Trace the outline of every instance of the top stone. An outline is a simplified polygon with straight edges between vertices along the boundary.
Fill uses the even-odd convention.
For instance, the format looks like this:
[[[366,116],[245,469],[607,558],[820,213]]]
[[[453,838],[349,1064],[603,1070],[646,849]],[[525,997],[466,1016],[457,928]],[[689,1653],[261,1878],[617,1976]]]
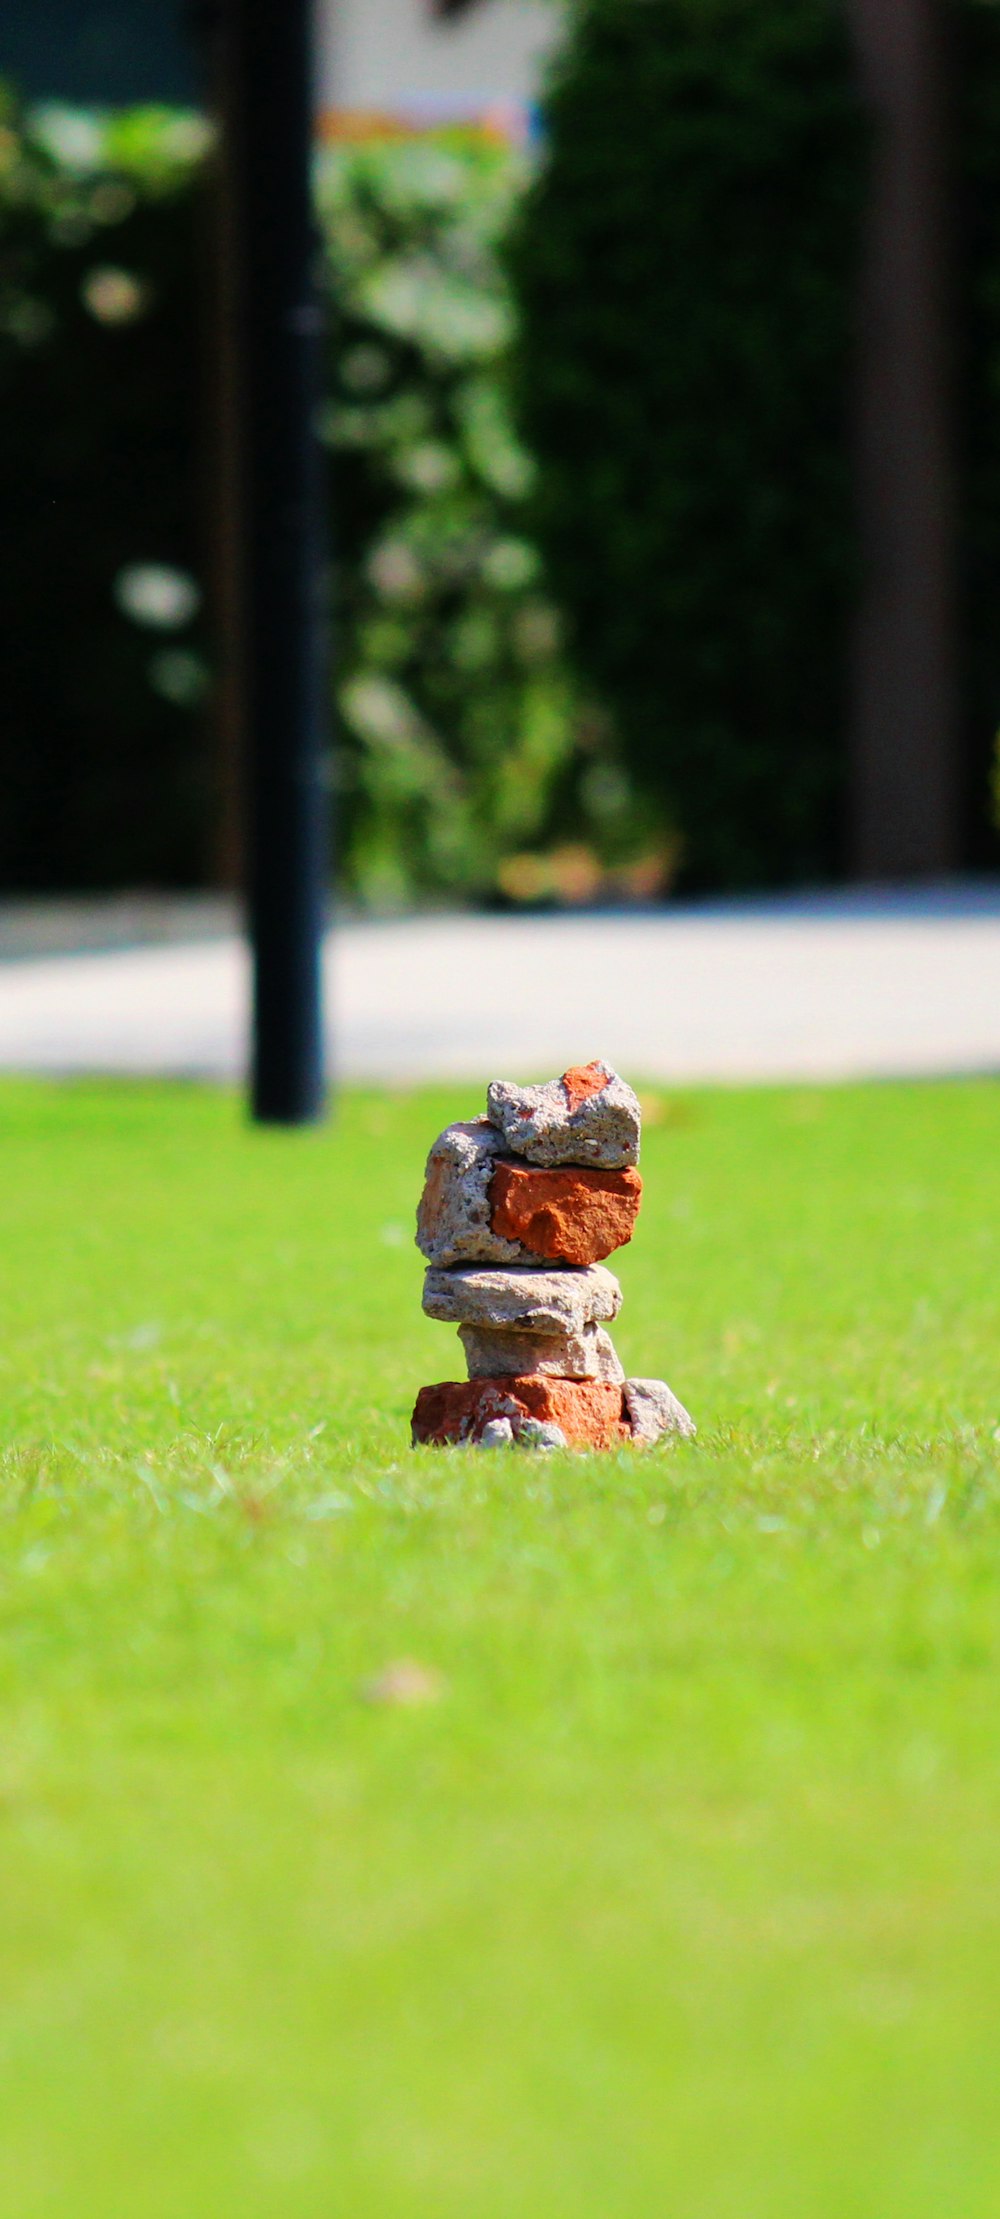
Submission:
[[[502,1135],[505,1150],[541,1167],[571,1165],[621,1169],[638,1163],[640,1139],[640,1107],[633,1090],[602,1060],[584,1066],[571,1068],[560,1078],[538,1086],[519,1087],[510,1082],[496,1081],[489,1085],[487,1107],[489,1119]]]

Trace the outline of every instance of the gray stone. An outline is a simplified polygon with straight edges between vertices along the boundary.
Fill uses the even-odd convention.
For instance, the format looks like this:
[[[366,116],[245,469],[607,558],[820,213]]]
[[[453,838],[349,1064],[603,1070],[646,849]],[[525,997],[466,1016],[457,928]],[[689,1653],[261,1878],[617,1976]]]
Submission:
[[[417,1213],[417,1245],[431,1264],[443,1267],[476,1262],[516,1265],[529,1254],[520,1242],[496,1235],[491,1231],[489,1188],[498,1157],[504,1152],[503,1138],[487,1118],[454,1123],[437,1138],[427,1159],[424,1187]]]
[[[548,1269],[523,1267],[508,1269],[472,1268],[447,1270],[431,1266],[424,1275],[423,1308],[428,1317],[456,1324],[520,1329],[542,1337],[562,1338],[582,1332],[585,1326],[614,1319],[621,1306],[621,1289],[615,1276],[602,1264],[580,1268]]]
[[[513,1445],[515,1437],[512,1421],[504,1416],[486,1421],[476,1445],[485,1448],[505,1448]]]
[[[531,1374],[545,1374],[574,1379],[595,1379],[612,1383],[624,1381],[624,1371],[609,1335],[599,1324],[585,1325],[581,1332],[557,1336],[507,1329],[463,1324],[459,1328],[469,1379]]]
[[[547,1451],[566,1448],[568,1444],[563,1430],[555,1423],[537,1420],[529,1417],[521,1420],[517,1430],[517,1444],[536,1450]]]
[[[488,1116],[502,1136],[504,1149],[538,1166],[579,1165],[618,1169],[638,1163],[641,1119],[638,1099],[607,1063],[598,1062],[541,1085],[524,1087],[503,1081],[492,1082],[488,1090]],[[593,1077],[602,1081],[591,1091],[586,1090]]]
[[[626,1379],[624,1386],[625,1408],[634,1439],[642,1443],[653,1443],[667,1433],[674,1433],[684,1437],[694,1437],[697,1429],[693,1420],[666,1384],[658,1379]]]

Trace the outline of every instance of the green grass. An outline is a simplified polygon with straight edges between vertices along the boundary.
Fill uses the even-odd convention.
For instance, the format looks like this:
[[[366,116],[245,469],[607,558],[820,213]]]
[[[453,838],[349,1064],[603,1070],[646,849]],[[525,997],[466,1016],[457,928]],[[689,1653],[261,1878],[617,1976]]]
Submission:
[[[409,1451],[407,1413],[421,1381],[456,1375],[456,1337],[422,1319],[411,1223],[426,1146],[447,1117],[476,1110],[477,1091],[349,1099],[323,1134],[250,1133],[231,1099],[184,1088],[2,1086],[0,1577],[0,2207],[6,2219],[748,2219],[995,2219],[1000,2200],[995,2084],[1000,2063],[1000,1086],[974,1083],[663,1099],[643,1147],[648,1194],[634,1248],[619,1260],[626,1301],[617,1340],[630,1370],[664,1374],[700,1420],[696,1444],[603,1459]],[[365,1682],[404,1656],[440,1676],[439,1699],[413,1708],[365,1701]]]

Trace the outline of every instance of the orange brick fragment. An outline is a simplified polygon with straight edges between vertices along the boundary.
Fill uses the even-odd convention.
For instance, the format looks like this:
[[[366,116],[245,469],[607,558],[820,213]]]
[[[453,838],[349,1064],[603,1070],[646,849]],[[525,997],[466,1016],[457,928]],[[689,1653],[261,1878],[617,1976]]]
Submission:
[[[570,1167],[546,1169],[504,1159],[498,1163],[490,1184],[491,1228],[495,1235],[520,1242],[534,1255],[581,1267],[604,1259],[631,1239],[641,1199],[642,1179],[635,1168],[612,1170]]]
[[[412,1418],[413,1443],[430,1445],[479,1439],[486,1422],[497,1417],[529,1417],[560,1426],[570,1446],[603,1450],[633,1439],[625,1413],[622,1387],[591,1380],[576,1381],[541,1375],[521,1375],[483,1380],[437,1383],[420,1389]]]
[[[609,1074],[608,1067],[600,1061],[595,1061],[585,1066],[570,1067],[562,1076],[562,1084],[566,1094],[569,1111],[572,1116],[583,1102],[602,1090],[608,1082]]]

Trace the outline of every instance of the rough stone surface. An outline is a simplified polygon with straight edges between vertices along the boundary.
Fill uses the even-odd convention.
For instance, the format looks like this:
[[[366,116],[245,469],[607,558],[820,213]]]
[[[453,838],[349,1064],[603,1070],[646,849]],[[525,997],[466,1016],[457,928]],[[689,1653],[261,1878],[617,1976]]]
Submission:
[[[631,1239],[641,1200],[642,1182],[640,1173],[633,1166],[618,1170],[574,1167],[544,1168],[504,1158],[495,1164],[489,1189],[493,1235],[521,1244],[532,1255],[581,1267],[604,1259]]]
[[[417,1213],[417,1245],[429,1262],[440,1267],[474,1262],[514,1264],[524,1261],[526,1252],[518,1237],[505,1237],[493,1230],[490,1186],[503,1145],[502,1137],[487,1118],[451,1124],[436,1140],[427,1159],[424,1188]]]
[[[618,1314],[622,1298],[618,1281],[605,1266],[596,1264],[584,1269],[513,1268],[509,1269],[469,1268],[446,1270],[431,1266],[424,1275],[423,1309],[428,1316],[446,1322],[526,1330],[537,1335],[555,1337],[581,1333],[586,1325],[608,1321]]]
[[[545,1423],[533,1418],[522,1419],[517,1436],[518,1445],[541,1451],[548,1451],[567,1448],[569,1444],[560,1426],[553,1423]]]
[[[641,1178],[633,1167],[617,1170],[580,1167],[543,1168],[503,1157],[504,1140],[498,1129],[485,1118],[452,1124],[437,1138],[429,1154],[417,1217],[417,1245],[430,1263],[442,1267],[476,1263],[508,1265],[554,1261],[581,1266],[600,1260],[630,1240],[641,1197]]]
[[[509,1418],[516,1438],[522,1420],[531,1418],[560,1429],[568,1446],[603,1450],[629,1442],[631,1434],[623,1415],[623,1389],[597,1381],[576,1381],[547,1377],[518,1377],[503,1380],[448,1382],[423,1387],[419,1392],[412,1419],[412,1435],[415,1446],[480,1441],[487,1423],[497,1418]]]
[[[507,1416],[488,1420],[484,1425],[477,1445],[486,1448],[504,1448],[512,1446],[514,1442],[514,1433],[511,1421]]]
[[[627,1379],[624,1386],[625,1409],[634,1440],[651,1444],[667,1433],[675,1433],[685,1437],[693,1437],[697,1430],[694,1421],[664,1382],[652,1379]]]
[[[640,1135],[640,1108],[635,1094],[605,1062],[597,1062],[569,1069],[561,1078],[533,1087],[521,1087],[505,1081],[492,1082],[488,1090],[488,1116],[503,1138],[505,1150],[538,1166],[580,1165],[619,1169],[638,1163]]]
[[[623,1383],[625,1374],[609,1334],[599,1325],[585,1325],[582,1332],[558,1336],[532,1334],[518,1330],[462,1325],[459,1329],[470,1379],[535,1374],[558,1376],[573,1379],[593,1378],[612,1383]]]

